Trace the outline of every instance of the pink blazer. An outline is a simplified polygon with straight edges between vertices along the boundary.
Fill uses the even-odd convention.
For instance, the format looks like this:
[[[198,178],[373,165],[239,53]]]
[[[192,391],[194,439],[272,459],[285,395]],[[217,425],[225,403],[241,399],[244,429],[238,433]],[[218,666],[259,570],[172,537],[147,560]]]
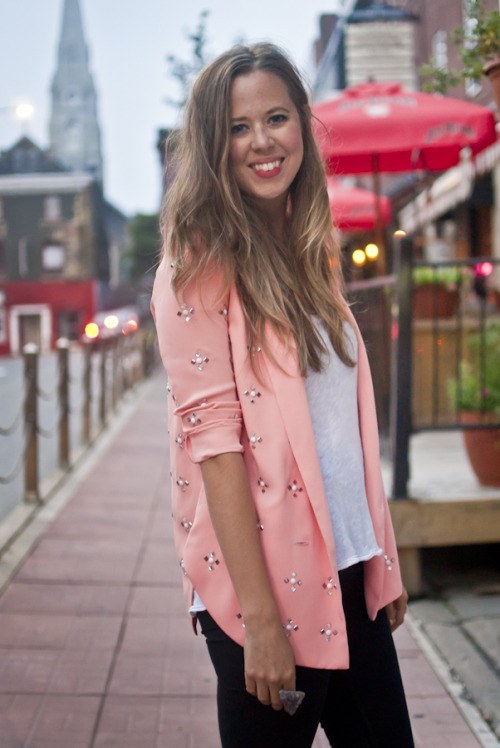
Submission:
[[[156,274],[152,302],[162,360],[167,371],[172,479],[172,503],[176,550],[182,570],[187,604],[191,604],[194,587],[216,622],[236,641],[243,645],[244,631],[241,611],[210,520],[199,463],[208,458],[226,452],[243,452],[256,509],[263,551],[284,628],[293,647],[297,664],[316,668],[335,669],[348,667],[348,648],[336,563],[333,533],[326,500],[304,384],[291,343],[287,351],[272,330],[267,331],[271,349],[284,370],[273,364],[260,348],[256,352],[261,382],[255,376],[250,365],[244,314],[234,288],[222,303],[217,298],[218,281],[216,277],[203,285],[202,297],[194,284],[186,290],[179,305],[170,287],[170,263],[164,259]],[[402,586],[393,531],[380,471],[378,433],[372,384],[365,348],[360,338],[358,361],[358,395],[360,428],[365,464],[366,492],[377,541],[384,554],[365,563],[365,595],[368,614],[373,620],[378,610],[401,595]]]

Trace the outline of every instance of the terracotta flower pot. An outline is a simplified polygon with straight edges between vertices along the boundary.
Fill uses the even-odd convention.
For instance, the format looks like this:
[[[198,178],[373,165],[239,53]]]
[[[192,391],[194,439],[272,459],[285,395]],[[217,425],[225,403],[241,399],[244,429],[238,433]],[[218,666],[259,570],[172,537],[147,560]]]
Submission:
[[[483,74],[488,77],[492,90],[498,113],[500,114],[500,57],[491,61],[484,66],[483,70]]]
[[[481,485],[490,486],[500,486],[500,428],[487,428],[489,429],[467,430],[463,431],[464,442],[471,465]],[[494,414],[483,414],[476,412],[463,412],[461,414],[461,422],[465,424],[475,424],[489,422],[487,421],[498,422],[498,416]]]
[[[456,310],[458,302],[458,293],[454,290],[450,290],[444,286],[439,284],[422,284],[414,287],[413,292],[413,314],[415,318],[422,319],[432,319],[435,315],[439,318],[444,318],[452,316]]]

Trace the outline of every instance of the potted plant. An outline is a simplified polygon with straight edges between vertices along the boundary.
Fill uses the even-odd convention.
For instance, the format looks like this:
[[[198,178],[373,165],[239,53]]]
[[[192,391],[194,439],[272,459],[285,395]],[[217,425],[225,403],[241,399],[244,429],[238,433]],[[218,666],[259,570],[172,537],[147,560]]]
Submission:
[[[445,93],[448,86],[453,87],[467,80],[479,81],[482,75],[487,76],[490,82],[498,111],[500,112],[500,14],[499,10],[484,10],[484,0],[464,0],[464,16],[469,22],[462,28],[455,29],[451,34],[453,43],[458,47],[463,68],[459,70],[448,69],[437,67],[434,60],[421,67],[421,74],[428,79],[424,84],[424,90]]]
[[[435,317],[450,317],[455,313],[459,299],[458,288],[461,277],[461,271],[453,267],[435,265],[421,265],[413,268],[412,274],[413,290],[413,316],[418,319],[431,319]]]
[[[460,422],[464,424],[500,424],[500,321],[490,322],[483,334],[475,334],[468,343],[470,359],[462,361],[459,368],[458,377],[448,382],[449,393],[454,407],[460,415]],[[500,428],[493,428],[463,430],[464,440],[469,459],[481,485],[500,486]]]

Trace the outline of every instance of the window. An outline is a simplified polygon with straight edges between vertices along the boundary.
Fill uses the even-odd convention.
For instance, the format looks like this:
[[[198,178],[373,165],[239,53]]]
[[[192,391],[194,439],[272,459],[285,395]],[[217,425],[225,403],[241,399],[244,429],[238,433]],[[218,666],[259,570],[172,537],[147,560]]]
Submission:
[[[60,272],[63,270],[65,262],[65,251],[63,246],[53,244],[49,244],[42,247],[42,269],[44,272],[55,273]]]
[[[43,210],[44,220],[50,221],[57,220],[61,218],[61,198],[58,196],[48,196],[44,198]]]
[[[20,149],[16,149],[13,153],[12,157],[13,161],[13,169],[14,173],[23,173],[25,170],[25,161],[26,161],[24,152]]]
[[[446,70],[448,66],[448,49],[447,32],[442,29],[438,29],[434,34],[432,38],[432,56],[435,66],[440,69]]]
[[[81,332],[80,327],[80,315],[78,311],[65,311],[59,313],[57,319],[57,334],[59,338],[62,337],[71,340],[77,340],[80,336]]]
[[[0,290],[0,343],[5,343],[7,338],[6,321],[6,297],[4,292]]]
[[[0,195],[0,221],[1,223],[4,219],[4,206],[3,199]]]
[[[21,278],[26,277],[28,273],[28,262],[27,241],[27,237],[21,237],[18,242],[18,266],[19,274]]]
[[[78,132],[79,127],[79,123],[77,119],[75,118],[71,118],[65,122],[65,129],[69,132]]]
[[[467,40],[473,32],[478,20],[469,17],[468,12],[468,3],[464,1],[463,8],[463,22],[465,37],[465,45],[470,47],[470,41],[468,44]],[[466,93],[471,99],[477,96],[482,89],[481,83],[472,79],[466,79],[464,84]]]
[[[37,151],[36,149],[23,146],[15,149],[12,155],[13,173],[28,173],[35,172],[37,167],[38,157]]]

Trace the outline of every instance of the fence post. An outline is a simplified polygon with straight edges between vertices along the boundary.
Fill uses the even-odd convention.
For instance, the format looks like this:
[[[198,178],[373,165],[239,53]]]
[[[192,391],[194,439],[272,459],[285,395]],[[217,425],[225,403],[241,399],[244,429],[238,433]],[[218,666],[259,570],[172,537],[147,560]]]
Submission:
[[[111,338],[110,345],[111,351],[112,371],[111,394],[111,409],[113,413],[116,411],[119,394],[118,367],[119,369],[119,339],[117,335],[115,335]]]
[[[38,469],[38,415],[37,402],[38,380],[38,346],[32,342],[23,347],[24,361],[24,375],[26,390],[25,404],[24,408],[27,439],[25,450],[25,502],[36,502],[39,498]]]
[[[92,391],[91,362],[92,344],[90,341],[86,341],[83,346],[84,360],[83,389],[84,389],[83,412],[83,440],[84,444],[90,444],[91,428],[91,407]]]
[[[57,341],[58,357],[59,381],[59,397],[60,411],[59,434],[59,462],[61,467],[67,468],[70,462],[69,411],[69,340],[65,338],[61,338]]]
[[[134,357],[133,378],[132,383],[134,384],[145,376],[146,371],[145,362],[145,354],[144,333],[136,331],[133,338],[134,344]]]
[[[105,426],[106,420],[106,395],[107,379],[106,375],[107,349],[106,340],[102,339],[100,347],[101,356],[100,367],[100,395],[99,418],[101,428]]]
[[[395,240],[394,253],[394,268],[396,276],[392,314],[392,322],[391,393],[390,414],[393,478],[392,499],[408,499],[407,485],[409,478],[409,443],[411,432],[411,364],[412,338],[412,260],[413,242],[407,237]]]

